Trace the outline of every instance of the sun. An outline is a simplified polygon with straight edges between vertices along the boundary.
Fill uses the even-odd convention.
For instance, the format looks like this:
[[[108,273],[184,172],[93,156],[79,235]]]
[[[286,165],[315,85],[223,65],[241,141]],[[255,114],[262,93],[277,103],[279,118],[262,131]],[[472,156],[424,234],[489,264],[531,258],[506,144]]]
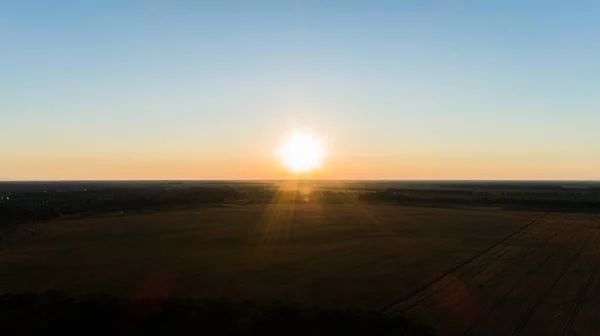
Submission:
[[[323,163],[325,152],[321,140],[309,132],[295,131],[294,133],[285,139],[277,151],[277,154],[282,164],[293,173],[308,173],[321,167]]]

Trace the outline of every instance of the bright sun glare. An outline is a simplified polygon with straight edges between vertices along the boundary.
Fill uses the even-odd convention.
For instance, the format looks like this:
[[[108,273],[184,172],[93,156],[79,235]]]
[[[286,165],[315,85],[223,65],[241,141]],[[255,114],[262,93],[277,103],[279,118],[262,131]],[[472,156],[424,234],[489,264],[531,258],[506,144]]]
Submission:
[[[286,138],[277,152],[282,164],[293,173],[303,173],[310,172],[321,167],[324,157],[324,149],[321,141],[309,132],[296,131],[290,136]]]

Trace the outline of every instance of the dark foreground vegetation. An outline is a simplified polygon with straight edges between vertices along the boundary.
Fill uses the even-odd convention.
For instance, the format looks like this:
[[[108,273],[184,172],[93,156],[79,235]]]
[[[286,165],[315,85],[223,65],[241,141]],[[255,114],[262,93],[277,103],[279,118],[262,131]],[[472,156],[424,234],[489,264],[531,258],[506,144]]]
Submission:
[[[378,313],[350,310],[325,310],[317,308],[303,308],[284,305],[259,306],[251,302],[236,303],[224,300],[199,300],[172,298],[162,299],[128,300],[106,294],[97,293],[80,296],[72,296],[59,292],[49,292],[42,294],[8,294],[0,295],[0,323],[3,335],[16,334],[21,335],[42,334],[170,334],[241,335],[420,335],[436,335],[433,329],[397,316],[388,316]]]

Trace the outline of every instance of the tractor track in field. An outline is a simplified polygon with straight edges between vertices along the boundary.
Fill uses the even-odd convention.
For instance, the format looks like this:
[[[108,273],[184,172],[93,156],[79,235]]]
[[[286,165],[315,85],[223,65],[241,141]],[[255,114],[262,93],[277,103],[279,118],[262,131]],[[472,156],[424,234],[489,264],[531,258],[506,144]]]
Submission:
[[[524,327],[539,308],[541,306],[558,283],[567,273],[569,269],[571,269],[573,265],[577,260],[590,242],[591,238],[592,237],[588,237],[583,245],[575,254],[550,285],[544,292],[542,295],[527,312],[523,319],[519,323],[511,335],[519,335]]]
[[[597,276],[597,272],[600,267],[600,257],[595,262],[591,272],[589,276],[581,290],[574,308],[570,315],[564,330],[563,335],[570,335],[573,326],[582,304],[584,302],[588,295],[591,285],[596,277]],[[596,227],[594,238],[597,239],[600,228]],[[592,222],[596,222],[600,217],[599,214]]]
[[[416,302],[402,309],[407,312],[412,310],[431,297],[435,294],[440,292],[452,285],[451,281],[433,291],[422,297]],[[492,255],[481,262],[486,262],[492,260],[498,259],[510,253],[512,251],[504,249],[500,249],[497,253]],[[482,270],[473,274],[475,275],[476,276],[484,271]],[[432,286],[436,284],[433,282]],[[440,281],[444,280],[442,278]],[[411,298],[407,298],[407,300],[409,299]],[[401,304],[402,302],[398,303]]]
[[[556,238],[560,234],[565,231],[566,231],[567,227],[565,226],[552,235],[545,244],[541,244],[536,246],[533,250],[528,253],[531,254],[540,249],[544,247],[548,246],[549,242]],[[416,307],[432,295],[442,290],[451,284],[447,284],[447,285],[425,297],[414,304],[405,309],[405,311],[410,311]],[[499,270],[495,277],[489,279],[483,283],[482,288],[495,278],[504,274],[510,269],[507,267]],[[488,260],[494,260],[509,253],[511,251],[507,251],[506,253],[499,255],[495,258],[488,258]],[[485,269],[483,269],[478,272],[472,277],[475,278],[479,275],[485,271]]]
[[[523,281],[529,276],[535,273],[539,269],[546,265],[551,259],[560,254],[560,250],[553,254],[546,256],[542,262],[528,269],[515,283],[510,289],[506,292],[494,303],[466,329],[463,333],[463,335],[467,335],[476,327],[492,312],[502,305],[515,290],[520,287]],[[544,246],[548,246],[552,240],[557,237],[560,233],[564,232],[568,227],[567,225],[564,230],[559,231],[554,237],[547,242]],[[574,232],[574,234],[570,237],[572,238],[576,236],[578,232]],[[570,268],[571,263],[567,264]]]
[[[415,303],[402,310],[406,311],[410,311],[426,300],[426,299],[439,292],[442,291],[452,284],[450,282],[436,290],[423,297]],[[496,260],[510,253],[512,251],[508,250],[506,245],[502,249],[498,250],[495,254],[491,254],[484,260],[481,261],[481,263],[486,263],[490,261]],[[474,276],[471,278],[475,278],[479,275],[485,271],[485,269],[482,269],[474,272]],[[563,229],[554,234],[550,239],[554,239],[558,234],[567,228],[563,228]],[[507,269],[498,271],[498,275],[503,274]],[[538,245],[534,250],[534,251],[540,248],[547,245]],[[521,233],[520,237],[527,233],[524,229]],[[483,284],[486,284],[493,279],[490,279]]]
[[[548,211],[542,215],[532,220],[531,221],[490,246],[482,251],[440,275],[431,281],[413,291],[401,298],[396,300],[391,304],[385,306],[380,310],[385,313],[386,313],[403,302],[419,294],[436,283],[482,256],[525,230],[537,222],[545,218],[549,213]]]

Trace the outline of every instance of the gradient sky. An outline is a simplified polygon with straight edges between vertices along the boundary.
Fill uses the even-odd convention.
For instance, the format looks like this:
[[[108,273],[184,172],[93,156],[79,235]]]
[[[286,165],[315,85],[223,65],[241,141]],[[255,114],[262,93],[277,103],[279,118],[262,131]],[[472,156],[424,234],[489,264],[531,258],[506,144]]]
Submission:
[[[314,0],[235,1],[117,0],[89,1],[43,0],[0,0],[0,180],[274,178],[286,175],[272,154],[284,135],[297,128],[310,129],[327,140],[328,160],[316,177],[343,178],[556,179],[600,179],[600,2],[596,0],[489,0],[338,1]]]

